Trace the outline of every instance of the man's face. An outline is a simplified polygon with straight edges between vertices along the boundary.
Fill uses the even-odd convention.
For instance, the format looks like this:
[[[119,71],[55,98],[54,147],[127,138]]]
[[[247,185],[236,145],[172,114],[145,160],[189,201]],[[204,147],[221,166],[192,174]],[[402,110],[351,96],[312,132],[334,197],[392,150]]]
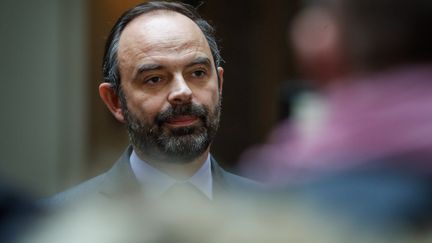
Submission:
[[[221,87],[218,87],[218,74],[222,78],[222,68],[216,70],[211,52],[204,35],[192,20],[178,13],[162,11],[155,12],[138,17],[126,26],[120,38],[118,53],[119,66],[121,81],[121,92],[120,97],[124,119],[127,124],[131,142],[138,153],[146,159],[184,163],[192,160],[207,151],[218,127],[219,121],[221,99],[220,94]]]

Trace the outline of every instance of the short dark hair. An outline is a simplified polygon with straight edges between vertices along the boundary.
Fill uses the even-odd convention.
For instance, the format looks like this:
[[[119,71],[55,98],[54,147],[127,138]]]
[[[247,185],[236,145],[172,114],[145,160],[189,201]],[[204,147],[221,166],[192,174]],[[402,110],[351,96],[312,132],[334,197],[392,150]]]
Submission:
[[[196,9],[189,5],[181,3],[173,2],[155,1],[157,2],[148,2],[140,4],[126,11],[116,22],[111,31],[106,43],[102,69],[103,73],[103,82],[109,82],[118,94],[120,91],[120,77],[117,54],[120,37],[127,24],[137,17],[150,12],[161,10],[171,11],[179,13],[191,19],[200,29],[203,33],[209,45],[216,68],[220,65],[223,60],[220,54],[220,50],[214,33],[215,31],[213,27],[205,20],[201,18]]]
[[[374,0],[306,0],[306,5],[326,8],[334,14],[342,27],[344,42],[348,56],[354,68],[379,69],[394,65],[407,63],[426,62],[432,61],[432,33],[429,26],[432,22],[432,0]]]

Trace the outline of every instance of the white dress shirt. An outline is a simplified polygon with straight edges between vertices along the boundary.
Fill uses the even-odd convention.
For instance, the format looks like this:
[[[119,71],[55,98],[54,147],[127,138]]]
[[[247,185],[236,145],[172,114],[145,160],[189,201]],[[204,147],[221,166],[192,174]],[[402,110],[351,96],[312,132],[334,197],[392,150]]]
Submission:
[[[211,170],[211,166],[210,153],[206,160],[201,167],[193,176],[186,180],[177,180],[160,171],[138,157],[134,150],[130,157],[130,162],[132,170],[139,182],[146,186],[146,195],[152,198],[156,198],[162,194],[172,186],[176,183],[181,183],[188,182],[195,186],[199,190],[211,200],[212,200],[213,196],[213,183]]]

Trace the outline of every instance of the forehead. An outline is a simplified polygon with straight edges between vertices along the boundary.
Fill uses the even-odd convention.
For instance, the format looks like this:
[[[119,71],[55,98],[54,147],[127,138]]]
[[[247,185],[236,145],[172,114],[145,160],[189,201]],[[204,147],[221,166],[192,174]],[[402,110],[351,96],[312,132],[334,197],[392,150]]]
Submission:
[[[120,37],[118,51],[120,62],[122,58],[130,58],[135,55],[140,55],[141,57],[150,56],[160,56],[178,54],[186,54],[192,52],[199,52],[207,55],[210,59],[211,53],[208,43],[204,35],[197,25],[189,18],[181,14],[171,11],[161,10],[157,10],[137,17],[128,24],[123,31]]]

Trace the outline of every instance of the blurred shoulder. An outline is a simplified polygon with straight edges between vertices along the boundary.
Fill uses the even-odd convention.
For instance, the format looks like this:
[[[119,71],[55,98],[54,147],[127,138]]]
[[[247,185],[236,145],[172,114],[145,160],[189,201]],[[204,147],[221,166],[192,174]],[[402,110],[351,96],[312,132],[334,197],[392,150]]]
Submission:
[[[77,185],[62,192],[56,194],[50,197],[40,200],[41,205],[49,207],[60,207],[86,197],[99,193],[102,189],[104,184],[105,184],[106,174],[104,173],[81,183]]]

